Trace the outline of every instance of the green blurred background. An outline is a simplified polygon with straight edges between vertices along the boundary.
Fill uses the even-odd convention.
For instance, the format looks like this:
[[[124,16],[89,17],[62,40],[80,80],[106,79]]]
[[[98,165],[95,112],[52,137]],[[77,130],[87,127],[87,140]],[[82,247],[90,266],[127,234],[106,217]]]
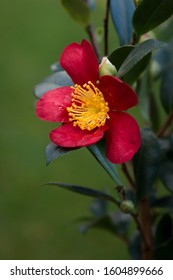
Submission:
[[[48,135],[50,130],[55,127],[55,124],[43,122],[35,117],[35,98],[32,92],[34,86],[50,73],[50,65],[58,60],[63,49],[66,45],[74,41],[80,42],[83,38],[87,38],[87,34],[66,14],[59,0],[7,0],[0,3],[1,12],[0,23],[1,35],[1,70],[0,74],[1,98],[1,153],[0,214],[0,259],[129,259],[128,251],[123,242],[107,232],[94,229],[83,236],[77,229],[76,222],[77,218],[88,215],[89,207],[92,199],[68,192],[55,187],[41,186],[44,182],[57,181],[79,184],[99,189],[113,189],[114,185],[95,160],[85,148],[80,150],[53,162],[50,166],[46,167],[44,150],[49,140]],[[105,12],[104,7],[105,1],[99,0],[96,12],[93,16],[95,26],[101,26]],[[112,46],[116,46],[116,36],[114,31],[112,38]]]

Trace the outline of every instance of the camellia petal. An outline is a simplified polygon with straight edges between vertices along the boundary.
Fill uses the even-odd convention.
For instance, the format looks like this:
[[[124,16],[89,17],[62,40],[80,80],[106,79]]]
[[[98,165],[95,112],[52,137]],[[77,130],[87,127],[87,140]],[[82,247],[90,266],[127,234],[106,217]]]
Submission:
[[[75,43],[73,43],[67,46],[64,50],[61,56],[60,61],[61,66],[62,66],[69,75],[75,84],[79,84],[82,85],[88,82],[89,81],[93,82],[95,84],[96,82],[99,78],[99,73],[98,71],[99,67],[98,63],[97,58],[92,47],[87,40],[83,40],[81,44]]]
[[[103,76],[100,78],[100,82],[98,85],[99,88],[102,92],[106,101],[107,101],[111,110],[115,109],[116,110],[126,110],[136,105],[138,101],[136,93],[130,88],[128,84],[125,83],[119,79],[115,77],[106,75],[107,76]]]
[[[140,135],[140,131],[138,125],[133,117],[132,117],[128,114],[124,112],[111,112],[110,114],[110,118],[108,122],[109,128],[106,132],[107,157],[112,163],[119,164],[126,162],[132,159],[132,158],[137,151],[139,149],[141,140]]]
[[[71,105],[71,95],[73,91],[73,89],[69,87],[61,87],[49,91],[43,95],[42,96],[37,102],[36,105],[36,113],[39,118],[43,120],[55,122],[68,122],[69,120],[69,116],[66,108]]]
[[[107,126],[103,126],[91,131],[86,130],[82,130],[77,126],[73,126],[72,122],[67,124],[65,124],[60,127],[53,130],[50,134],[50,138],[52,142],[59,146],[68,148],[69,147],[82,147],[94,144],[100,140],[103,136],[104,135],[104,131],[108,128]]]

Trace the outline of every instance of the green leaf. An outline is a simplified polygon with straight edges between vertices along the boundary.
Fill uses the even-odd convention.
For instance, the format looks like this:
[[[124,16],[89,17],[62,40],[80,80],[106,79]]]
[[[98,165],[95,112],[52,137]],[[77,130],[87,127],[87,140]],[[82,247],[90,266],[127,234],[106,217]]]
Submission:
[[[121,66],[123,62],[130,53],[131,51],[135,49],[135,46],[129,45],[125,45],[127,46],[123,46],[116,49],[108,56],[108,58],[113,65],[114,63],[114,66],[116,67],[117,71]]]
[[[49,143],[46,147],[46,164],[48,165],[54,160],[57,158],[61,157],[66,154],[77,149],[78,148],[65,148],[58,146],[51,142],[52,143]]]
[[[153,39],[151,39],[144,41],[144,42],[137,45],[130,53],[126,58],[119,69],[117,75],[120,78],[124,76],[138,63],[146,56],[152,51],[157,48],[165,46],[165,43],[158,41],[157,41]],[[146,67],[146,61],[144,60],[142,65],[142,69],[145,65]],[[150,57],[146,58],[149,59],[149,58]]]
[[[122,77],[122,80],[126,82],[127,83],[131,84],[135,81],[137,80],[137,79],[140,75],[145,69],[148,66],[151,56],[150,52],[149,54],[145,56],[130,70]],[[108,58],[111,62],[116,68],[118,71],[124,61],[127,57],[135,48],[134,46],[123,46],[113,51],[108,57]]]
[[[143,129],[141,132],[142,141],[141,146],[139,150],[133,159],[134,169],[135,176],[136,180],[137,202],[141,200],[150,193],[151,189],[156,178],[158,174],[161,154],[160,147],[157,137],[151,131],[147,129]]]
[[[61,0],[61,2],[64,7],[70,16],[77,22],[82,25],[87,26],[90,22],[90,10],[89,8],[83,0]]]
[[[35,96],[38,98],[39,98],[45,93],[50,90],[64,86],[69,86],[73,85],[73,83],[71,79],[68,74],[64,71],[58,71],[49,76],[45,78],[42,82],[35,86],[34,91]]]
[[[116,165],[113,164],[107,160],[106,155],[106,146],[105,139],[100,140],[98,143],[87,147],[88,149],[92,154],[105,170],[109,175],[118,185],[122,185],[122,184],[117,171],[116,169]]]
[[[133,25],[134,29],[138,36],[139,37],[143,34],[151,30],[159,25],[170,17],[173,13],[173,1],[171,0],[143,0],[138,6],[135,11],[133,17]]]
[[[60,86],[59,85],[52,83],[42,82],[44,83],[41,83],[35,86],[34,91],[35,96],[39,99],[42,95],[48,91],[56,88]]]
[[[44,79],[43,82],[53,83],[58,85],[61,86],[69,86],[73,85],[73,83],[70,77],[67,73],[67,72],[63,70],[64,71],[59,71],[52,74]]]
[[[58,182],[49,182],[45,184],[48,185],[54,185],[67,190],[77,193],[87,196],[93,197],[105,200],[112,202],[117,205],[119,206],[120,202],[113,197],[103,192],[99,191],[89,188],[77,185],[69,184]]]

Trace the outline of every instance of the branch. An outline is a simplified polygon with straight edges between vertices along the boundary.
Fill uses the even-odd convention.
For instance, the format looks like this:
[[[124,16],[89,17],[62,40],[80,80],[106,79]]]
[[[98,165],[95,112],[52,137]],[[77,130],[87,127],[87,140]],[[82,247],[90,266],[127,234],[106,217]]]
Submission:
[[[129,172],[125,163],[123,164],[122,165],[122,170],[127,178],[132,188],[135,189],[135,183],[132,178]]]
[[[110,0],[107,0],[106,10],[106,14],[104,20],[104,55],[107,56],[108,54],[108,28],[109,16],[109,12]]]
[[[99,48],[95,35],[93,28],[93,27],[90,23],[87,27],[86,25],[86,32],[88,33],[90,40],[95,52],[97,57],[99,61],[101,60],[101,56]]]
[[[157,136],[160,137],[163,135],[170,125],[173,120],[173,112],[171,113],[170,114],[167,118],[164,124],[157,133]]]

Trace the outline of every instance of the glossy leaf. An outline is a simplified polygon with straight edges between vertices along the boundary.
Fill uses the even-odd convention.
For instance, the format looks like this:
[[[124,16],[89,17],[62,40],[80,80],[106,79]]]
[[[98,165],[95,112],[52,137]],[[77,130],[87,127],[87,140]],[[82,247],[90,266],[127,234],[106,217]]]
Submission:
[[[117,75],[120,78],[124,76],[126,74],[138,63],[146,56],[150,53],[157,48],[164,46],[165,46],[165,44],[161,42],[157,41],[153,39],[151,39],[144,41],[144,42],[137,45],[130,53],[126,58],[119,69]]]
[[[52,89],[64,86],[69,86],[73,85],[73,83],[71,79],[67,73],[63,70],[64,71],[60,71],[56,72],[49,76],[45,78],[42,82],[35,86],[34,91],[35,96],[38,98],[40,98],[43,94]]]
[[[58,182],[50,182],[46,184],[49,185],[53,185],[70,191],[81,194],[82,195],[93,197],[106,200],[112,202],[117,205],[119,205],[119,201],[117,200],[113,197],[112,196],[100,191],[99,191],[89,188],[77,185],[69,184]]]
[[[134,29],[138,36],[139,37],[143,34],[151,30],[159,25],[170,17],[173,13],[173,1],[171,0],[143,0],[138,6],[135,11],[134,13],[133,20],[133,25]]]
[[[89,8],[86,3],[82,0],[61,0],[61,2],[64,7],[70,16],[78,23],[82,25],[87,26],[90,22],[90,12]]]
[[[43,94],[50,90],[54,89],[58,87],[59,87],[61,86],[53,83],[44,82],[42,83],[41,83],[35,86],[34,91],[35,96],[39,99]]]
[[[113,180],[119,185],[121,185],[122,184],[117,171],[116,169],[116,165],[113,164],[107,160],[106,155],[106,148],[105,141],[103,138],[102,140],[98,142],[99,143],[87,147],[88,149],[96,159],[106,171]]]
[[[78,148],[65,148],[58,146],[51,142],[52,143],[49,143],[46,147],[46,164],[48,165],[54,160],[60,157],[61,157],[66,154],[77,149]]]
[[[160,150],[160,146],[157,137],[151,131],[147,129],[142,129],[141,132],[142,141],[141,146],[139,150],[133,159],[134,169],[135,176],[136,180],[137,200],[139,201],[141,200],[151,192],[151,189],[156,178],[159,170],[160,158],[161,154]]]
[[[73,85],[73,83],[71,79],[67,73],[65,72],[67,71],[59,71],[55,73],[54,73],[51,75],[45,78],[43,82],[54,83],[61,86],[69,86]]]
[[[118,35],[119,39],[121,45],[129,44],[132,37],[132,18],[135,7],[133,0],[110,0],[110,7],[111,15],[113,22],[115,28]]]
[[[108,56],[108,58],[112,64],[116,67],[117,70],[119,70],[119,69],[128,55],[129,55],[131,51],[135,49],[135,46],[129,45],[125,45],[127,46],[123,46],[116,49]]]
[[[145,56],[126,74],[122,77],[122,80],[130,84],[137,80],[137,79],[140,75],[145,69],[148,65],[151,57],[151,53],[149,53],[149,54]],[[118,71],[121,66],[126,58],[135,48],[134,46],[123,46],[119,48],[118,48],[111,53],[108,57],[108,58],[111,62],[116,68]]]

